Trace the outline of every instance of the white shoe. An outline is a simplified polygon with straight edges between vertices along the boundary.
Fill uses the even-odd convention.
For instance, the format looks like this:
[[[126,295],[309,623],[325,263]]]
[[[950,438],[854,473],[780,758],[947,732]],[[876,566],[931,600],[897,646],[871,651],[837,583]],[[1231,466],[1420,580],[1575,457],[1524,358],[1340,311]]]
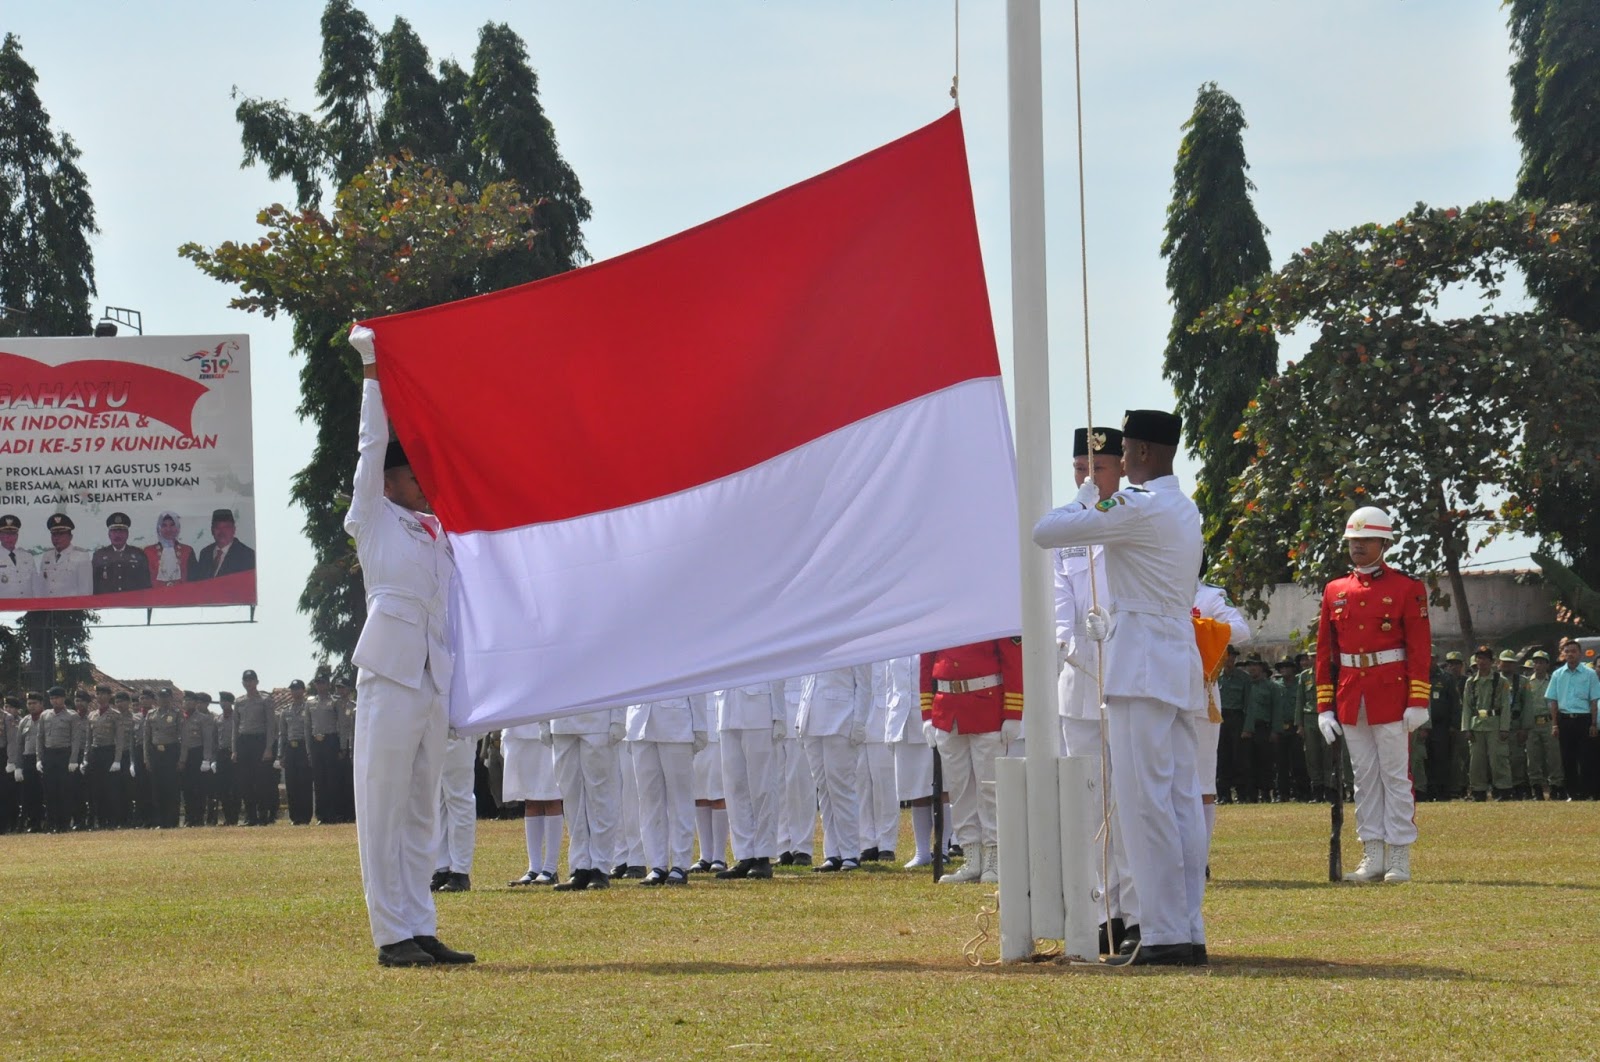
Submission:
[[[1343,881],[1350,882],[1369,883],[1383,880],[1385,873],[1385,845],[1381,840],[1363,841],[1364,852],[1363,857],[1356,870],[1345,875]]]
[[[977,882],[981,879],[982,871],[981,848],[975,844],[968,849],[972,853],[959,868],[946,874],[939,879],[939,884],[961,884]]]
[[[1388,847],[1387,856],[1387,867],[1383,879],[1387,883],[1403,883],[1411,881],[1409,854],[1410,845],[1393,845]]]
[[[987,844],[981,848],[983,866],[980,881],[985,884],[998,884],[999,880],[998,867],[998,852],[997,845]]]
[[[930,866],[932,862],[931,855],[917,855],[902,865],[904,869],[913,869]]]

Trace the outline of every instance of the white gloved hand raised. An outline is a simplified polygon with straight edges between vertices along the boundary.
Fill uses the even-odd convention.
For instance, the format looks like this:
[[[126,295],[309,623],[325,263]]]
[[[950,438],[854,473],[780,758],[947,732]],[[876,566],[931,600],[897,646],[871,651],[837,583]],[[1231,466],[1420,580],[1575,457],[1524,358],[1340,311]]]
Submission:
[[[1335,715],[1332,711],[1323,711],[1318,713],[1318,727],[1326,743],[1332,745],[1342,733],[1342,728]]]
[[[1403,715],[1403,721],[1408,733],[1413,732],[1429,723],[1429,713],[1427,708],[1414,706],[1405,708]]]
[[[1022,724],[1020,720],[1012,719],[1006,719],[1002,721],[1000,732],[1003,741],[1008,745],[1022,737]]]
[[[931,721],[926,721],[922,723],[924,739],[927,745],[931,748],[936,747],[936,729]]]
[[[352,328],[349,338],[350,344],[358,351],[363,365],[375,365],[376,361],[375,342],[375,334],[371,329],[361,325],[357,325]]]
[[[702,730],[695,730],[692,734],[692,740],[691,744],[693,753],[698,754],[706,748],[709,742],[707,732]]]
[[[789,735],[787,722],[784,720],[773,720],[772,739],[775,742],[787,740]]]
[[[120,773],[122,765],[120,761],[113,761],[109,769],[111,773]]]
[[[1090,640],[1099,642],[1104,641],[1108,638],[1111,628],[1111,620],[1109,615],[1102,606],[1096,605],[1087,610],[1084,623],[1085,634]]]
[[[1092,478],[1085,480],[1072,501],[1085,509],[1093,508],[1100,500],[1099,489]]]
[[[613,722],[609,724],[607,735],[609,744],[614,745],[623,741],[625,734],[625,725],[621,722]]]

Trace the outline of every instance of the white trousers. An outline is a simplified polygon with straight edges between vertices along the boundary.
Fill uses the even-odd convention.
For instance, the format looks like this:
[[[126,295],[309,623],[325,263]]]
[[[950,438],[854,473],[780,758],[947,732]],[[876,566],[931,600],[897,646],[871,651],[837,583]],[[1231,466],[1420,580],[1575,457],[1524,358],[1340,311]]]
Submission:
[[[788,739],[776,744],[774,753],[782,765],[776,770],[783,780],[778,803],[777,846],[780,854],[785,851],[808,854],[813,854],[818,814],[818,789],[801,739],[792,735]]]
[[[776,816],[780,778],[776,771],[775,744],[770,727],[759,729],[722,730],[720,744],[723,781],[734,859],[775,858],[778,854]]]
[[[467,737],[447,737],[441,779],[438,831],[435,862],[436,869],[447,869],[455,873],[470,874],[474,855],[476,830],[476,799],[474,793],[474,778],[476,739]]]
[[[1408,845],[1414,843],[1418,835],[1415,819],[1415,803],[1411,780],[1408,735],[1402,722],[1372,725],[1365,722],[1366,710],[1363,703],[1356,724],[1343,727],[1353,769],[1357,834],[1361,841],[1382,841],[1391,845]]]
[[[942,761],[943,780],[951,799],[953,821],[952,830],[956,842],[962,846],[969,860],[979,854],[972,846],[997,844],[997,822],[995,785],[995,762],[1004,746],[1000,733],[959,734],[935,729],[935,738]]]
[[[553,741],[556,771],[569,838],[568,865],[571,870],[586,869],[610,872],[617,854],[620,824],[620,781],[618,767],[618,752],[605,735],[580,735],[556,734]]]
[[[631,755],[631,773],[635,776],[644,865],[658,869],[687,868],[693,861],[694,823],[694,755],[691,742],[627,742]]]
[[[858,749],[858,787],[861,811],[860,834],[864,848],[877,848],[881,852],[894,852],[898,838],[900,819],[895,773],[894,746],[881,742],[864,742]]]
[[[1137,890],[1142,942],[1152,945],[1205,943],[1202,912],[1206,850],[1206,835],[1196,766],[1198,727],[1204,720],[1203,713],[1181,711],[1171,705],[1149,699],[1108,697],[1108,724],[1112,764],[1112,784],[1122,828],[1121,839]]]
[[[620,833],[616,848],[616,861],[632,866],[646,865],[646,858],[642,838],[641,807],[636,784],[636,776],[626,742],[613,746],[617,756],[617,769],[620,785]]]
[[[428,885],[434,870],[435,832],[448,721],[445,701],[430,687],[415,691],[362,669],[358,673],[357,688],[361,711],[357,713],[353,767],[358,846],[364,891],[373,941],[381,948],[416,936],[437,936],[436,909]]]
[[[823,828],[823,855],[829,857],[859,859],[861,848],[859,838],[860,809],[857,782],[857,751],[843,734],[824,736],[808,736],[804,738],[805,753],[816,785]]]
[[[1137,892],[1127,861],[1127,850],[1122,840],[1118,807],[1112,788],[1111,817],[1107,823],[1103,801],[1087,810],[1092,827],[1089,863],[1106,894],[1108,903],[1096,905],[1097,920],[1105,919],[1107,907],[1112,918],[1122,918],[1127,924],[1137,924],[1139,920]],[[1102,784],[1102,747],[1099,720],[1061,717],[1063,755],[1084,758],[1098,793]],[[1110,859],[1106,858],[1104,830],[1110,828]]]

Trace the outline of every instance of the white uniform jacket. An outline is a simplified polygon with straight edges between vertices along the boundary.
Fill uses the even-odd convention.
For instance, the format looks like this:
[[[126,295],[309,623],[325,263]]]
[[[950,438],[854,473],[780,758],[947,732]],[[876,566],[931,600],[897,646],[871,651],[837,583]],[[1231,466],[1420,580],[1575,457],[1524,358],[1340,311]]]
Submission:
[[[11,560],[11,551],[0,550],[0,598],[25,598],[42,595],[37,594],[34,587],[36,575],[31,557],[20,549],[16,551],[16,561]]]
[[[774,681],[743,686],[720,691],[714,700],[716,726],[719,731],[740,730],[765,730],[770,732],[775,722],[787,722],[787,710],[784,682]]]
[[[411,689],[420,689],[427,680],[443,698],[449,695],[452,665],[448,627],[448,597],[454,573],[453,553],[434,516],[415,513],[383,497],[383,464],[389,438],[388,425],[378,381],[363,381],[358,458],[351,501],[343,527],[354,537],[365,583],[367,618],[351,659],[359,667]]]
[[[1104,544],[1113,626],[1105,645],[1105,692],[1108,697],[1151,699],[1185,710],[1204,710],[1203,677],[1191,619],[1203,550],[1200,515],[1193,501],[1180,490],[1176,477],[1160,477],[1140,486],[1123,488],[1088,510],[1075,502],[1046,514],[1033,529],[1034,543],[1046,548]]]
[[[1108,612],[1112,611],[1112,600],[1106,578],[1104,546],[1072,546],[1054,550],[1056,634],[1064,668],[1059,714],[1066,718],[1099,720],[1099,680],[1096,673],[1102,653],[1100,646],[1082,634],[1085,616],[1095,601]],[[1092,549],[1094,587],[1089,586]]]
[[[880,681],[878,669],[883,669],[882,680],[886,687],[886,711],[883,740],[892,743],[908,740],[923,741],[918,684],[920,680],[919,656],[893,658],[874,667],[874,686]]]
[[[629,706],[625,711],[626,740],[690,744],[696,732],[704,734],[708,731],[708,711],[706,694],[675,698]]]
[[[802,689],[799,723],[799,731],[802,736],[848,736],[858,727],[863,731],[871,708],[872,680],[870,665],[863,664],[852,667],[830,670],[807,676]]]
[[[556,718],[548,721],[551,734],[560,735],[601,735],[608,734],[611,723],[626,723],[626,708],[600,709]]]
[[[58,597],[89,596],[93,594],[92,554],[88,550],[75,546],[69,546],[67,550],[59,553],[53,549],[47,550],[40,558],[37,579],[37,590],[42,592],[39,596]]]

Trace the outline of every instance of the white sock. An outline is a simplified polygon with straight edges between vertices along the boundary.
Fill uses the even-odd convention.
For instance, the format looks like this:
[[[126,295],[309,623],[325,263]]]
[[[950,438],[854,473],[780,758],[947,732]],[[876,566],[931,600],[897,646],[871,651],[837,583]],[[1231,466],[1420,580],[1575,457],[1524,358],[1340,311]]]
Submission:
[[[527,847],[529,873],[537,874],[542,868],[541,848],[544,834],[544,818],[539,816],[525,816],[524,821],[526,849]]]
[[[564,823],[563,814],[544,816],[544,836],[543,871],[554,875],[558,870]]]
[[[712,843],[712,807],[697,804],[695,810],[700,858],[708,862],[713,858],[710,854]]]
[[[712,861],[725,861],[728,843],[728,814],[726,809],[712,808],[711,816]]]
[[[1207,845],[1207,855],[1208,859],[1215,828],[1216,818],[1216,803],[1203,803],[1203,810],[1206,827]]]
[[[952,836],[953,814],[952,805],[947,802],[943,804],[943,836],[941,840],[942,846],[947,849],[950,845]]]
[[[932,806],[914,806],[910,809],[915,843],[915,857],[918,862],[930,859],[930,845],[932,834]]]

